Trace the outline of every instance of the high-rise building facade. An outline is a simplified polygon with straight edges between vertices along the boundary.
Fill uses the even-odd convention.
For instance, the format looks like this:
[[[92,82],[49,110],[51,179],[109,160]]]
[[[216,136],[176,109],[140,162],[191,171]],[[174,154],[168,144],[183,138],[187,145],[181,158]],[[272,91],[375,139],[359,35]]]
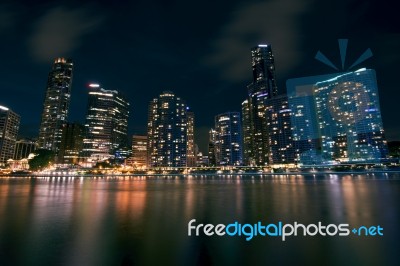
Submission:
[[[26,139],[19,139],[18,141],[17,139],[15,146],[13,159],[15,160],[19,160],[23,159],[28,158],[29,154],[33,153],[37,148],[37,144],[35,141]]]
[[[287,95],[279,95],[267,100],[266,103],[266,116],[268,131],[269,161],[270,164],[286,164],[295,163],[296,156],[295,151],[294,143],[292,137],[291,117],[292,111],[289,106],[288,99]]]
[[[242,147],[241,124],[240,112],[228,112],[226,113],[220,114],[215,117],[215,125],[216,139],[215,143],[216,165],[243,165]]]
[[[216,132],[214,129],[210,129],[209,134],[208,152],[209,166],[216,166],[217,162],[216,157],[216,143],[217,139]]]
[[[315,104],[314,98],[312,94],[298,95],[294,94],[288,98],[290,108],[292,112],[291,115],[291,127],[293,144],[295,148],[295,163],[309,165],[321,164],[320,147],[320,138],[317,123]]]
[[[176,96],[173,92],[165,91],[159,97],[152,100],[149,105],[148,118],[148,157],[149,167],[185,167],[187,164],[187,135],[188,131],[187,126],[187,105],[181,98]]]
[[[70,164],[76,164],[80,161],[81,157],[81,153],[83,149],[83,141],[85,134],[85,129],[83,125],[75,123],[67,123],[63,125],[61,142],[59,152],[57,158],[57,163]]]
[[[132,156],[128,159],[127,160],[132,167],[137,168],[145,168],[147,165],[147,136],[143,135],[133,135],[132,138]]]
[[[5,166],[8,159],[12,159],[14,154],[15,146],[18,134],[20,122],[20,116],[8,108],[4,106],[0,106],[0,166]]]
[[[42,116],[41,117],[41,122],[39,132],[38,144],[39,148],[51,150],[58,153],[62,135],[62,125],[67,121],[70,103],[73,71],[73,62],[69,59],[57,58],[54,63],[48,77],[46,92],[44,100]]]
[[[275,70],[274,57],[272,52],[271,45],[261,44],[251,49],[252,68],[253,78],[253,82],[249,86],[249,91],[258,95],[266,93],[269,98],[276,96],[278,92],[277,87],[275,74]]]
[[[289,106],[292,111],[291,119],[292,137],[295,147],[296,163],[300,165],[318,165],[323,163],[324,161],[321,155],[321,138],[317,118],[315,97],[314,93],[315,83],[328,80],[344,73],[331,73],[333,74],[328,74],[305,77],[291,79],[287,80],[286,84]]]
[[[129,103],[123,95],[118,90],[107,90],[102,88],[97,84],[90,84],[88,90],[89,95],[88,100],[88,107],[85,126],[85,133],[83,155],[88,158],[95,161],[102,160],[111,157],[117,149],[127,146],[127,135],[129,111]]]
[[[187,165],[188,167],[192,167],[196,166],[196,158],[197,154],[195,150],[194,133],[194,122],[195,120],[194,113],[188,111],[187,114]]]
[[[354,162],[375,162],[387,157],[388,151],[381,117],[375,71],[370,69],[361,69],[356,71],[346,73],[325,81],[317,82],[314,88],[314,93],[316,108],[317,120],[321,138],[322,156],[325,162],[330,162],[336,160]]]
[[[246,165],[250,165],[255,164],[255,163],[251,161],[252,157],[252,135],[251,116],[250,109],[249,100],[245,100],[242,104],[242,126],[243,148],[243,164]]]
[[[253,77],[252,83],[248,86],[248,95],[247,104],[245,101],[242,106],[243,124],[250,129],[244,133],[245,138],[244,140],[246,164],[254,165],[264,165],[268,163],[269,156],[268,137],[268,132],[266,120],[266,100],[271,98],[277,95],[277,87],[275,73],[274,57],[270,45],[261,44],[251,49],[251,53]]]

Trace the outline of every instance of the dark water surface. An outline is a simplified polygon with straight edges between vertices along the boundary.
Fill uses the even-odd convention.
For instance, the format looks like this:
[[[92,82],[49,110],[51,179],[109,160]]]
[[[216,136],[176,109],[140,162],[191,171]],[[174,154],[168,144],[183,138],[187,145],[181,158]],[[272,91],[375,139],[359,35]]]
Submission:
[[[0,178],[0,265],[400,265],[400,174],[388,174],[303,176],[299,175],[261,176],[235,176],[225,177],[209,176],[185,178],[181,177],[69,178]],[[188,222],[195,218],[197,223],[227,224],[237,221],[242,223],[273,222],[316,224],[320,221],[324,224],[348,223],[351,227],[379,225],[384,228],[384,236],[356,236],[351,233],[348,237],[296,236],[283,241],[278,237],[257,236],[247,242],[244,236],[188,236]]]

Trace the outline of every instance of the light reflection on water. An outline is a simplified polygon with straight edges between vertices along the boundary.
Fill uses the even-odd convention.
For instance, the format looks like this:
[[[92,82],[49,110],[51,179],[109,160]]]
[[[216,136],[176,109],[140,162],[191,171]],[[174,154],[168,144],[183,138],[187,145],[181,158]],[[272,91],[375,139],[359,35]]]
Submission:
[[[216,264],[242,265],[247,264],[342,264],[396,264],[398,259],[399,220],[400,178],[398,174],[293,175],[244,176],[168,176],[102,177],[82,178],[78,177],[0,178],[0,265],[122,265],[161,264],[165,265]],[[382,225],[386,234],[382,237],[292,237],[283,243],[279,238],[267,237],[256,237],[248,242],[242,237],[187,237],[187,222],[194,218],[199,223],[227,224],[236,221],[243,223],[269,222],[300,223],[348,223],[352,226],[371,225]]]

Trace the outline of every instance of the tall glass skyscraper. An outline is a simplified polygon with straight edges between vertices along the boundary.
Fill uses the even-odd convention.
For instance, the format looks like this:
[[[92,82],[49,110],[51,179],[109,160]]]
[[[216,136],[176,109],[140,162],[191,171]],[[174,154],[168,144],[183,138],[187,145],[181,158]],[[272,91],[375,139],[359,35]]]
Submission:
[[[181,98],[176,96],[173,92],[167,91],[161,94],[158,98],[154,98],[149,104],[148,119],[148,157],[149,167],[183,167],[187,166],[187,140],[188,128],[187,105]]]
[[[291,115],[291,123],[292,139],[295,150],[295,162],[308,165],[319,164],[321,163],[320,149],[320,138],[317,123],[315,103],[313,95],[295,95],[293,94],[288,98],[289,102],[289,106],[292,112]]]
[[[272,52],[271,45],[261,44],[251,49],[252,70],[253,76],[253,82],[248,86],[249,94],[254,93],[258,95],[266,93],[268,99],[278,94],[275,73],[274,57]]]
[[[14,151],[19,129],[20,121],[20,116],[8,108],[4,106],[0,106],[0,166],[5,166],[8,159],[13,159]]]
[[[62,136],[62,125],[67,121],[70,102],[73,71],[73,62],[69,59],[61,58],[57,58],[54,63],[48,77],[46,92],[44,101],[40,127],[39,132],[38,144],[39,148],[51,150],[55,152],[58,152]]]
[[[270,45],[261,44],[251,49],[251,54],[253,78],[252,84],[248,85],[248,99],[242,105],[243,124],[251,129],[244,131],[245,160],[248,164],[255,165],[264,165],[268,163],[269,156],[268,139],[268,132],[265,113],[266,111],[266,100],[271,98],[277,95],[277,87],[275,75],[274,57]]]
[[[296,161],[299,165],[309,165],[322,164],[323,160],[321,154],[321,138],[318,125],[316,111],[314,88],[316,83],[334,78],[344,73],[332,73],[334,74],[329,74],[289,79],[286,84],[289,106],[292,111],[291,119],[292,135],[293,142],[294,142]]]
[[[250,160],[251,160],[252,154],[252,135],[251,116],[249,102],[249,100],[245,100],[242,104],[242,126],[243,148],[243,163],[244,165],[248,165],[252,164]]]
[[[117,149],[122,148],[127,146],[127,134],[129,111],[129,103],[125,97],[117,90],[107,90],[102,88],[97,84],[90,84],[88,89],[89,93],[88,102],[88,107],[85,126],[86,134],[84,141],[83,157],[91,157],[92,161],[102,160],[111,157]]]
[[[215,130],[214,129],[210,129],[209,134],[208,153],[209,162],[208,165],[211,166],[216,166],[217,162],[216,155],[216,147],[217,135]]]
[[[133,135],[132,138],[132,156],[126,160],[127,164],[130,165],[135,168],[146,168],[147,164],[147,136],[145,135]]]
[[[195,151],[194,132],[194,122],[195,120],[194,113],[188,111],[187,114],[187,165],[188,167],[192,167],[196,166],[196,155],[197,155]]]
[[[75,123],[67,123],[63,125],[62,136],[61,142],[57,158],[58,163],[71,164],[76,164],[79,162],[82,150],[83,150],[83,142],[85,129],[83,125]]]
[[[226,113],[220,114],[215,117],[215,127],[216,139],[215,143],[216,165],[243,165],[242,148],[241,123],[240,112],[228,112]]]
[[[266,116],[268,131],[269,162],[269,164],[284,164],[295,163],[296,158],[294,144],[292,135],[291,118],[292,111],[289,106],[288,99],[287,95],[279,95],[267,100],[266,103]]]
[[[321,82],[317,82],[314,88],[314,92],[318,125],[321,137],[322,155],[324,161],[329,162],[335,160],[354,162],[374,162],[386,157],[388,152],[383,127],[380,110],[375,71],[371,69],[361,69],[353,72],[349,72]]]

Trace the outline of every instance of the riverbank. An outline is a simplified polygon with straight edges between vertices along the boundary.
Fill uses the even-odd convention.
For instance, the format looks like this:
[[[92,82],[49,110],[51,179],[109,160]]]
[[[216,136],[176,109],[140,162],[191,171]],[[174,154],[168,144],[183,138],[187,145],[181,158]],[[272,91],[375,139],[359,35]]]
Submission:
[[[224,173],[167,173],[157,174],[153,173],[149,174],[145,173],[110,173],[76,174],[56,173],[54,172],[46,174],[40,173],[19,173],[1,174],[0,178],[14,177],[12,178],[21,177],[75,177],[79,178],[104,177],[139,177],[141,176],[146,177],[179,176],[183,177],[198,176],[275,176],[280,175],[285,176],[289,175],[294,176],[298,175],[303,176],[311,176],[321,174],[346,175],[372,174],[393,173],[400,173],[400,170],[370,170],[366,171],[325,171],[303,172],[302,171],[296,172],[279,172],[275,173],[267,172],[259,173],[261,172],[228,173],[230,172]]]

